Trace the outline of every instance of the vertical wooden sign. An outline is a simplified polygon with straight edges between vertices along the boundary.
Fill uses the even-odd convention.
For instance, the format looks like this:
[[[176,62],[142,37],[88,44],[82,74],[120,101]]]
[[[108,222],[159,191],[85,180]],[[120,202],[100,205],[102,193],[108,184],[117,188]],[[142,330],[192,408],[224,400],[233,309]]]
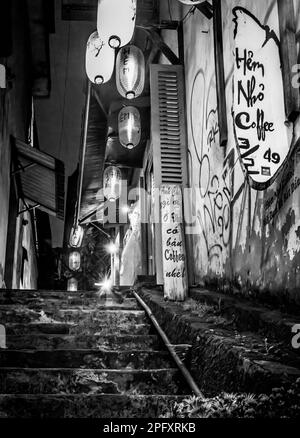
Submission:
[[[186,264],[186,254],[184,238],[183,221],[182,195],[180,186],[166,184],[161,186],[161,211],[162,233],[162,250],[164,285],[164,297],[169,300],[174,301],[184,301],[187,295],[188,286]]]

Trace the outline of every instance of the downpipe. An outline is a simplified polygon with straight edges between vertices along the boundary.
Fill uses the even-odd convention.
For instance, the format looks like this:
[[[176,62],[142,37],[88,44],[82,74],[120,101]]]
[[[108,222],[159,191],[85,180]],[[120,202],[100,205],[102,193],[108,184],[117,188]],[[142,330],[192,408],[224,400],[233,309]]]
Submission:
[[[160,336],[172,357],[187,383],[193,392],[196,396],[204,398],[204,396],[190,373],[182,361],[177,354],[173,346],[170,342],[167,336],[160,326],[158,322],[150,308],[136,292],[136,291],[132,289],[132,292],[134,296],[146,312]]]

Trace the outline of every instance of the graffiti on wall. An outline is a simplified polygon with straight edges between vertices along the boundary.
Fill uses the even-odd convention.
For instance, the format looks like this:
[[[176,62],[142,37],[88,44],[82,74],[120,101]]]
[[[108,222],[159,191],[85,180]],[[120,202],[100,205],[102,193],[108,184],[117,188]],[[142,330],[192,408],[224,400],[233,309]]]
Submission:
[[[192,146],[190,151],[195,159],[190,164],[190,171],[193,176],[193,184],[197,187],[194,203],[194,213],[199,229],[198,241],[196,247],[199,252],[195,258],[201,260],[201,267],[208,266],[216,272],[221,273],[225,259],[225,254],[230,238],[230,224],[231,214],[230,210],[231,190],[231,175],[230,168],[232,159],[224,159],[223,151],[219,146],[219,130],[214,75],[212,75],[207,86],[207,74],[201,69],[195,76],[191,92],[190,111],[190,119],[192,134]]]
[[[286,124],[283,84],[279,47],[279,42],[274,32],[270,30],[268,26],[264,26],[249,12],[243,8],[237,6],[233,11],[235,27],[234,32],[234,65],[233,88],[233,123],[237,146],[243,166],[250,184],[254,189],[261,190],[267,188],[273,181],[284,163],[290,149],[288,128]]]
[[[269,190],[268,196],[264,203],[264,212],[263,223],[265,226],[270,224],[277,216],[280,212],[286,205],[300,186],[299,168],[299,156],[297,153],[287,164],[282,174],[282,176],[274,188]]]

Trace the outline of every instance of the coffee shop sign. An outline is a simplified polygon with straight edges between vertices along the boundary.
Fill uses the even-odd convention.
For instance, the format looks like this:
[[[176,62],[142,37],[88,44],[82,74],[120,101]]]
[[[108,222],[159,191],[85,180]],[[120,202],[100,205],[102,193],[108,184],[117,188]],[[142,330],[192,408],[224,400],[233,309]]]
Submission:
[[[266,188],[273,182],[287,157],[290,147],[290,129],[286,123],[283,80],[280,58],[279,43],[275,33],[267,26],[263,26],[256,17],[242,7],[233,8],[234,24],[234,65],[233,88],[233,123],[238,152],[247,178],[253,189],[262,190]]]

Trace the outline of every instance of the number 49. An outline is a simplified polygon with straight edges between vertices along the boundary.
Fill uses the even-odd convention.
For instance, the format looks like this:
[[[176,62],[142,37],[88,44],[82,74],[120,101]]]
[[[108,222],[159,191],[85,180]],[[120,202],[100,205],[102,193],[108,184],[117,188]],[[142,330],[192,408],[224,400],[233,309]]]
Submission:
[[[263,157],[265,159],[269,161],[267,162],[273,162],[274,164],[278,164],[280,161],[280,155],[277,153],[272,153],[270,147],[265,153]]]

